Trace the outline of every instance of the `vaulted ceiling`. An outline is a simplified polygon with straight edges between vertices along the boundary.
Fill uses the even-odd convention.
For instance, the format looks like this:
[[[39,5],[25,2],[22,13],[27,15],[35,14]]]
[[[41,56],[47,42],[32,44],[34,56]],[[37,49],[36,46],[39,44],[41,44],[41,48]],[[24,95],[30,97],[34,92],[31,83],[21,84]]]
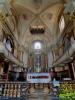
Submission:
[[[14,7],[16,14],[16,15],[18,19],[18,31],[19,29],[18,33],[19,31],[18,35],[19,41],[24,47],[28,47],[30,43],[31,44],[34,40],[40,40],[46,43],[47,45],[48,46],[49,46],[55,43],[56,40],[59,34],[60,34],[58,25],[59,19],[63,12],[64,7],[64,3],[68,1],[66,0],[9,0],[12,2],[10,2],[12,6],[13,9]],[[45,34],[37,35],[32,35],[29,30],[30,26],[34,26],[37,25],[39,26],[40,25],[45,27]]]

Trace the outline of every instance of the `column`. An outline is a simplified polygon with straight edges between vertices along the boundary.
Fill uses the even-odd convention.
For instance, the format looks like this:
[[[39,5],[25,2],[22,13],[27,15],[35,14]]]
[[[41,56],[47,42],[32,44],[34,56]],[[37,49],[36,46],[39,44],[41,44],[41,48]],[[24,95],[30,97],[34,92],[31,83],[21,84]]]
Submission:
[[[4,21],[5,23],[5,18],[2,14],[1,12],[0,15],[0,41],[3,41],[3,30],[2,32],[3,26]]]
[[[75,80],[75,61],[73,61],[72,66],[74,78]]]
[[[24,51],[23,53],[22,57],[23,55],[23,60],[22,60],[24,64],[25,69],[27,66],[28,68],[28,58],[29,60],[28,56],[28,52],[25,50]]]
[[[70,75],[72,80],[74,79],[74,76],[72,67],[72,63],[68,63]]]
[[[74,18],[73,23],[74,29],[73,27],[74,38],[75,40],[75,20]]]
[[[29,68],[30,64],[30,59],[28,55],[27,67]]]
[[[45,58],[46,70],[48,67],[48,58],[47,54],[45,54]]]
[[[43,52],[41,55],[41,67],[43,70],[46,65],[45,62],[45,56]]]
[[[32,56],[30,56],[30,67],[32,67]]]
[[[18,47],[19,47],[16,41],[14,39],[14,55],[17,59],[18,57]]]
[[[48,68],[51,68],[53,65],[53,61],[54,61],[53,57],[53,53],[54,52],[50,51],[48,53]]]
[[[18,59],[21,61],[23,61],[23,55],[24,51],[23,47],[19,45],[17,50],[18,52]]]

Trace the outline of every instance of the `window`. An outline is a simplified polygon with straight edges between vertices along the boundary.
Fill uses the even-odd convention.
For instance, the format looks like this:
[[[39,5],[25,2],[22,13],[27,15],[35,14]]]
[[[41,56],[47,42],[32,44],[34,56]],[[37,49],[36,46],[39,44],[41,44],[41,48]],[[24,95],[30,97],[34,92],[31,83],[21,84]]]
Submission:
[[[59,26],[60,32],[61,34],[62,32],[63,31],[65,27],[65,23],[64,18],[62,15],[59,22]]]
[[[6,47],[11,53],[11,45],[10,40],[7,40],[6,43]]]
[[[34,49],[37,50],[41,49],[42,47],[41,43],[39,42],[35,42],[34,45]]]
[[[12,39],[9,37],[5,37],[3,41],[3,43],[4,43],[6,48],[11,52],[13,52],[13,47],[14,45]]]

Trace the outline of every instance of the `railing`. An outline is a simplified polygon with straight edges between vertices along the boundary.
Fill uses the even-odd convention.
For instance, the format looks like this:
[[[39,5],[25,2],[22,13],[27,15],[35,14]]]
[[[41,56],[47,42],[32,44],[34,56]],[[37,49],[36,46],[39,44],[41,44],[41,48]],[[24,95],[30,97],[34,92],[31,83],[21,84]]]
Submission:
[[[27,92],[29,88],[29,84],[31,83],[21,82],[0,82],[0,100],[27,100],[28,94],[28,92]],[[49,94],[48,94],[51,98],[55,98],[51,100],[75,100],[75,81],[66,81],[60,82],[56,81],[55,83],[54,81],[47,84],[49,84]]]
[[[0,82],[0,100],[26,100],[26,96],[27,98],[26,93],[26,92],[28,88],[28,86],[26,82]]]

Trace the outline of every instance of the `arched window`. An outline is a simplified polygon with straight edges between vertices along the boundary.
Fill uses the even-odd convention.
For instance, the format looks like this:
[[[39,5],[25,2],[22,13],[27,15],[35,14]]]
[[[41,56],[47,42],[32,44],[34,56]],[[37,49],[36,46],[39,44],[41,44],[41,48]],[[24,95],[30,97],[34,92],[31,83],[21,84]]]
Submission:
[[[34,49],[36,50],[40,50],[42,47],[41,43],[37,41],[37,42],[34,43]]]
[[[13,53],[14,48],[13,50],[14,46],[13,42],[11,38],[12,37],[7,36],[9,37],[5,37],[3,42],[4,42],[5,45],[8,50]]]
[[[59,25],[60,33],[62,33],[65,27],[64,15],[63,17],[62,15],[59,21]]]
[[[11,53],[12,50],[11,43],[9,39],[6,39],[6,47]]]

